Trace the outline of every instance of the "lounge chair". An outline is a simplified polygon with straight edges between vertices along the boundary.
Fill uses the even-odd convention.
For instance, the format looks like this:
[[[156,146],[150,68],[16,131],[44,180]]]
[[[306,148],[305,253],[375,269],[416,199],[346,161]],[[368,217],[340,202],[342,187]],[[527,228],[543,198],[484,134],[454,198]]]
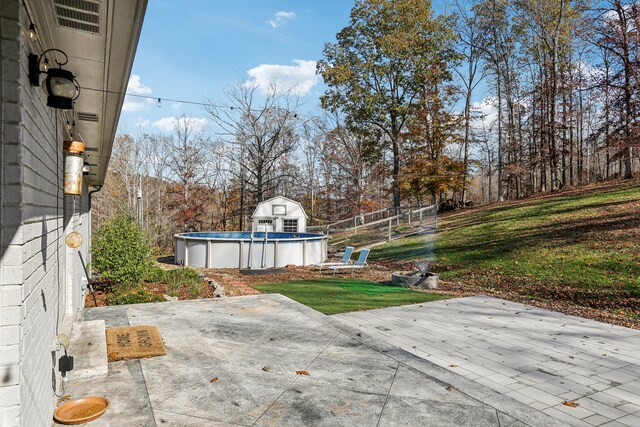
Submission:
[[[319,267],[321,272],[323,267],[342,266],[352,264],[350,259],[355,247],[347,246],[344,253],[343,258],[338,261],[332,261],[315,264],[315,267]]]
[[[357,269],[368,267],[367,260],[370,250],[369,248],[366,248],[361,251],[358,259],[355,264],[331,266],[329,269],[332,270],[334,275],[335,275],[337,271],[342,270],[351,269],[351,275],[353,276],[354,271]]]

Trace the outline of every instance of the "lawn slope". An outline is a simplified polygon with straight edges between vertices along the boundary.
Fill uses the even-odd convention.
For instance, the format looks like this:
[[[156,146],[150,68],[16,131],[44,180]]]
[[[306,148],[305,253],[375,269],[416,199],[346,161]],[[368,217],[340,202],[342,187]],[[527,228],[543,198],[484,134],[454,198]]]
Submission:
[[[608,185],[500,205],[441,217],[435,245],[436,268],[444,280],[454,284],[501,291],[538,299],[603,310],[633,318],[640,318],[640,182],[636,180],[615,185]],[[423,258],[428,254],[423,238],[413,237],[392,242],[374,249],[370,258],[380,261],[397,261]]]

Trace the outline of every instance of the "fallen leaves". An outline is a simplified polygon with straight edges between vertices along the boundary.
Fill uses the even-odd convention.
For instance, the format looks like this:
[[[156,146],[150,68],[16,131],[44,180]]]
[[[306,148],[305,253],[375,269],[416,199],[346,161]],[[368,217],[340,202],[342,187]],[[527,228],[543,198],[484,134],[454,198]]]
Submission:
[[[299,375],[305,375],[307,376],[311,374],[309,372],[305,370],[300,370],[302,371],[296,371],[296,374]]]
[[[270,372],[270,368],[266,366],[264,366],[263,368],[262,366],[262,371],[266,372]]]
[[[450,364],[449,367],[453,368],[457,368],[459,366],[455,364]]]
[[[569,401],[565,400],[564,402],[563,400],[563,405],[567,406],[568,407],[572,407],[574,408],[579,406],[579,403],[575,401],[571,400]]]
[[[67,401],[71,399],[71,396],[69,395],[65,395],[59,398],[58,399],[59,402],[63,402]]]
[[[210,382],[213,383],[218,382],[219,380],[219,378],[217,377],[215,377],[211,379]]]

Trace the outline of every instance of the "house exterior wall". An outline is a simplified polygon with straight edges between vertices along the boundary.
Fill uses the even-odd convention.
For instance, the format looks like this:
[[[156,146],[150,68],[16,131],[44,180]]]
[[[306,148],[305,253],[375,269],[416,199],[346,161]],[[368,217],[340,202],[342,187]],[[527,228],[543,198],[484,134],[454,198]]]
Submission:
[[[298,219],[298,232],[306,232],[306,215],[302,207],[299,203],[284,197],[275,197],[259,203],[252,216],[253,228],[254,231],[264,231],[259,221],[262,220],[272,220],[274,224],[272,230],[270,227],[268,231],[282,232],[284,219]],[[282,215],[274,214],[273,207],[277,205],[281,205],[286,207],[286,214]]]
[[[64,236],[72,229],[77,229],[87,238],[89,218],[86,187],[82,199],[65,201],[62,191],[63,168],[62,139],[62,123],[59,112],[46,106],[46,95],[41,87],[33,87],[29,84],[27,54],[42,52],[41,44],[33,44],[25,37],[30,22],[21,0],[0,0],[0,74],[2,78],[0,120],[0,296],[0,426],[49,426],[55,405],[54,389],[58,391],[61,381],[56,365],[61,352],[52,352],[52,341],[69,322],[76,310],[82,306],[81,271],[77,250],[71,251],[64,243]],[[89,241],[80,248],[86,257]],[[47,40],[41,40],[42,46],[50,46]]]

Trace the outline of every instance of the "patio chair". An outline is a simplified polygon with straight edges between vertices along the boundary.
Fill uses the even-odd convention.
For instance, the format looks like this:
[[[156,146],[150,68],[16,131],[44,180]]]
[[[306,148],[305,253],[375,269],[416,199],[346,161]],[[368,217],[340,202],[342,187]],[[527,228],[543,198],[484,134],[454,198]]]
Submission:
[[[364,248],[360,253],[359,257],[355,264],[331,266],[329,269],[332,270],[334,275],[340,270],[344,270],[349,269],[351,270],[351,275],[353,276],[354,271],[357,269],[368,267],[367,259],[369,254],[370,250],[369,248]]]
[[[344,253],[343,258],[338,261],[332,261],[315,264],[315,267],[318,267],[321,272],[323,267],[338,266],[348,265],[351,264],[351,258],[354,248],[355,247],[347,246]]]

